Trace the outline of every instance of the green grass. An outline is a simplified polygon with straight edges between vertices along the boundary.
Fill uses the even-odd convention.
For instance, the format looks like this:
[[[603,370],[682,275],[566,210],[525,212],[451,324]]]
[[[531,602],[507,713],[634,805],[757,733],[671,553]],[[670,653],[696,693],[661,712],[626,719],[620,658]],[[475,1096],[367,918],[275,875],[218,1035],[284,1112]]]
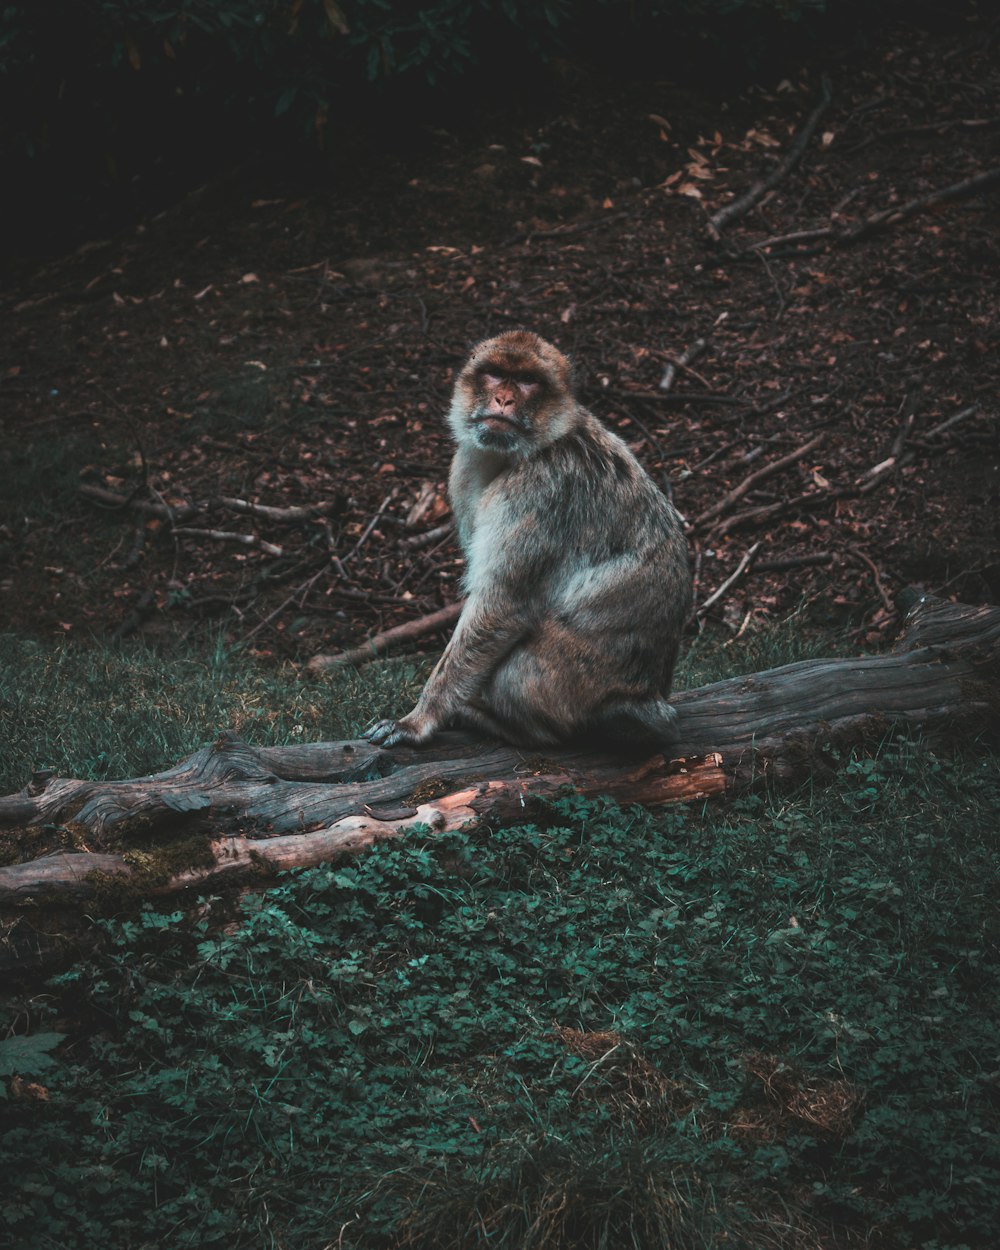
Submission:
[[[229,727],[254,744],[269,745],[355,736],[377,711],[412,704],[421,685],[427,665],[410,661],[390,661],[365,670],[341,669],[320,680],[304,678],[292,665],[267,669],[220,644],[191,653],[158,651],[141,643],[116,649],[49,644],[0,634],[0,795],[19,789],[36,768],[52,767],[60,774],[95,779],[130,777],[164,769]]]
[[[6,1064],[47,1091],[44,1103],[25,1092],[5,1104],[0,1146],[6,1192],[0,1212],[17,1247],[324,1247],[679,1248],[873,1245],[910,1250],[992,1246],[998,1186],[996,1009],[1000,963],[996,910],[998,773],[995,759],[948,761],[905,746],[880,761],[855,761],[838,790],[651,815],[567,798],[538,823],[470,836],[415,837],[349,862],[290,875],[276,888],[234,904],[206,898],[191,912],[147,907],[135,919],[101,922],[103,949],[32,994],[7,1002],[8,1029],[33,1035]]]

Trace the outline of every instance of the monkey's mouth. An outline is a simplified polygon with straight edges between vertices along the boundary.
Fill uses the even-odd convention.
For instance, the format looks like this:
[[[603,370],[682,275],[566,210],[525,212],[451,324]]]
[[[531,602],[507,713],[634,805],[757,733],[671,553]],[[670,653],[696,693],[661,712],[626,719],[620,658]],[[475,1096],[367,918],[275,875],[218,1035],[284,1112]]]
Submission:
[[[476,426],[496,433],[523,432],[523,425],[514,419],[498,416],[488,416],[477,419]]]

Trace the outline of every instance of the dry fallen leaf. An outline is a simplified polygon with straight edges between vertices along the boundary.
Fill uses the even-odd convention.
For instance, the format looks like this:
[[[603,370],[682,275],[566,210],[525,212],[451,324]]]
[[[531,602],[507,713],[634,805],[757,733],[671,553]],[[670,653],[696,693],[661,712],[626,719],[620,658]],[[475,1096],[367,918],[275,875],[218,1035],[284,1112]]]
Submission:
[[[15,1099],[34,1101],[49,1101],[49,1094],[47,1088],[37,1083],[26,1081],[15,1074],[10,1080],[10,1094]]]

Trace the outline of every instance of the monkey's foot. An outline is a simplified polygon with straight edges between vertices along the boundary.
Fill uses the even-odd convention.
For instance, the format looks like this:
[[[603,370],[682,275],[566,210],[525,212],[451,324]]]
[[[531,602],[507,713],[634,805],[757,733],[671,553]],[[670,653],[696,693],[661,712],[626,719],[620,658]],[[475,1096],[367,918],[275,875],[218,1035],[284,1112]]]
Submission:
[[[422,738],[416,732],[409,728],[402,722],[389,718],[377,722],[363,732],[362,737],[377,745],[389,747],[402,744],[408,744],[415,745],[426,739],[427,735]]]

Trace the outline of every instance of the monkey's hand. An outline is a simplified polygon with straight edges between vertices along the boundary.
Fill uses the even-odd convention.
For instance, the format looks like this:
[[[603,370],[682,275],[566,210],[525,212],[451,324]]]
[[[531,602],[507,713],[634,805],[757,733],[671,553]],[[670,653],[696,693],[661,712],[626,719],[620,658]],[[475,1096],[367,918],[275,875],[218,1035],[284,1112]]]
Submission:
[[[430,717],[419,714],[416,710],[399,720],[384,719],[365,730],[362,736],[375,744],[390,747],[403,744],[419,745],[429,740],[435,731],[436,727]]]

